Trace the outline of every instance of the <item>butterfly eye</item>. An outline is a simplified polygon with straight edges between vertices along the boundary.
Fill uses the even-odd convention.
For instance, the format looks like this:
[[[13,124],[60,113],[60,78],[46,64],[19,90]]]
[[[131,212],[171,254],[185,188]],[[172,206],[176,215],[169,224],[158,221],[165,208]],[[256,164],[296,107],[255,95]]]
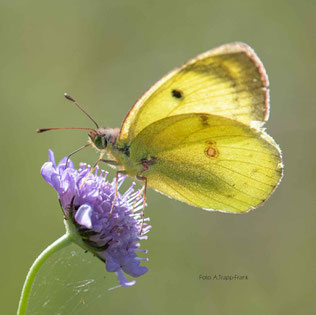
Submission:
[[[104,144],[103,140],[104,138],[100,136],[96,136],[93,138],[91,138],[93,142],[97,149],[102,150],[104,149]]]
[[[104,139],[104,143],[103,144],[105,149],[107,146],[108,142],[106,138],[107,137],[102,138]]]

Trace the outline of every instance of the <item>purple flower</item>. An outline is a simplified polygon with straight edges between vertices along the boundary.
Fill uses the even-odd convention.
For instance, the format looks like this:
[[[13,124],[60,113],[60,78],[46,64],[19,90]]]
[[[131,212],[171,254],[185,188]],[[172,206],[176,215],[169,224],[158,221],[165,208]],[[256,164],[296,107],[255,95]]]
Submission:
[[[149,219],[145,219],[141,235],[140,234],[142,222],[141,214],[143,198],[139,190],[135,192],[133,187],[135,183],[123,194],[118,194],[112,214],[110,212],[115,193],[115,178],[111,183],[106,180],[107,172],[97,170],[92,174],[88,175],[91,167],[82,163],[78,170],[74,169],[73,164],[69,159],[67,168],[65,169],[66,158],[62,159],[56,167],[53,151],[49,150],[49,161],[42,166],[41,173],[46,182],[50,184],[57,192],[68,225],[77,236],[73,240],[84,248],[89,250],[107,264],[105,269],[109,272],[115,272],[121,286],[129,286],[134,285],[136,281],[127,281],[123,271],[133,277],[138,277],[146,273],[148,269],[140,264],[141,260],[149,260],[137,256],[136,251],[147,253],[147,251],[139,249],[140,241],[148,238],[144,235],[149,232],[151,226],[147,225]],[[119,177],[118,187],[122,184],[126,177]]]

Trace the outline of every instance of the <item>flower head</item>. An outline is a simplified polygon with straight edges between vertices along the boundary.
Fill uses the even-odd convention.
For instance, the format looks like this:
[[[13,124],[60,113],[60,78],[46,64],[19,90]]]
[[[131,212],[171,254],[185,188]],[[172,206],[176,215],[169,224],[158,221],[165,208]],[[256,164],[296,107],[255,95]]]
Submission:
[[[149,259],[137,257],[136,251],[147,252],[139,249],[140,241],[148,237],[144,235],[149,232],[151,226],[146,224],[150,219],[146,219],[140,236],[142,222],[141,213],[143,197],[139,198],[141,191],[134,191],[133,185],[123,194],[118,193],[112,213],[110,213],[115,194],[116,186],[115,178],[112,182],[106,181],[107,172],[97,170],[89,175],[90,167],[82,163],[78,170],[73,167],[73,163],[69,160],[66,168],[66,158],[62,159],[58,165],[56,165],[53,152],[49,149],[49,161],[42,166],[41,173],[46,182],[50,184],[57,192],[68,226],[79,237],[74,237],[74,241],[84,248],[89,250],[106,263],[106,271],[115,272],[121,286],[132,286],[136,281],[128,281],[122,271],[133,277],[138,277],[147,272],[148,268],[140,265],[140,261]],[[126,177],[120,177],[117,183],[119,187]]]

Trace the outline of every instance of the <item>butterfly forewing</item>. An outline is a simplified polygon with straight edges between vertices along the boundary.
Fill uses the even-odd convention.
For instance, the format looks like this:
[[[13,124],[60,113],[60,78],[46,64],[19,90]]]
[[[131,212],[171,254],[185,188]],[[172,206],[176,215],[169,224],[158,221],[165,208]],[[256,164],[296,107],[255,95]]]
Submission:
[[[231,43],[202,54],[190,60],[185,64],[171,72],[151,87],[137,102],[125,118],[121,130],[120,139],[129,142],[144,128],[154,122],[164,118],[186,113],[206,113],[218,115],[234,119],[248,125],[258,126],[268,119],[269,108],[268,85],[268,80],[263,66],[259,59],[250,47],[242,43]]]

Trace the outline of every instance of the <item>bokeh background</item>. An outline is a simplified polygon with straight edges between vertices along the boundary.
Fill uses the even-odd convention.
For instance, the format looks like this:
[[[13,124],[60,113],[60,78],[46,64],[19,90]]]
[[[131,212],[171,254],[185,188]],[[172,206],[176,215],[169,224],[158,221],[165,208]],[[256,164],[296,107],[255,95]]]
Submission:
[[[315,217],[315,143],[316,3],[312,0],[265,0],[161,1],[119,0],[72,1],[0,0],[0,57],[1,159],[1,217],[0,224],[1,314],[15,314],[25,274],[37,255],[65,231],[55,192],[44,182],[39,173],[41,166],[47,159],[47,148],[53,149],[58,160],[87,141],[87,133],[79,131],[59,132],[37,135],[35,128],[58,126],[92,126],[87,118],[62,97],[65,90],[76,98],[104,126],[119,127],[124,116],[137,98],[153,83],[174,67],[197,54],[227,42],[242,41],[253,47],[263,62],[269,75],[271,91],[271,115],[266,127],[284,151],[285,175],[279,188],[263,207],[245,215],[228,215],[203,211],[167,198],[149,190],[147,214],[151,217],[152,230],[143,247],[149,249],[148,273],[137,280],[137,286],[107,291],[117,283],[114,275],[106,273],[102,264],[74,246],[55,256],[43,267],[30,303],[29,314],[302,314],[311,314],[316,312],[315,295],[316,240]],[[248,275],[245,281],[201,281],[199,275]],[[92,149],[76,155],[73,159],[77,165],[81,160],[92,164],[98,157]]]

